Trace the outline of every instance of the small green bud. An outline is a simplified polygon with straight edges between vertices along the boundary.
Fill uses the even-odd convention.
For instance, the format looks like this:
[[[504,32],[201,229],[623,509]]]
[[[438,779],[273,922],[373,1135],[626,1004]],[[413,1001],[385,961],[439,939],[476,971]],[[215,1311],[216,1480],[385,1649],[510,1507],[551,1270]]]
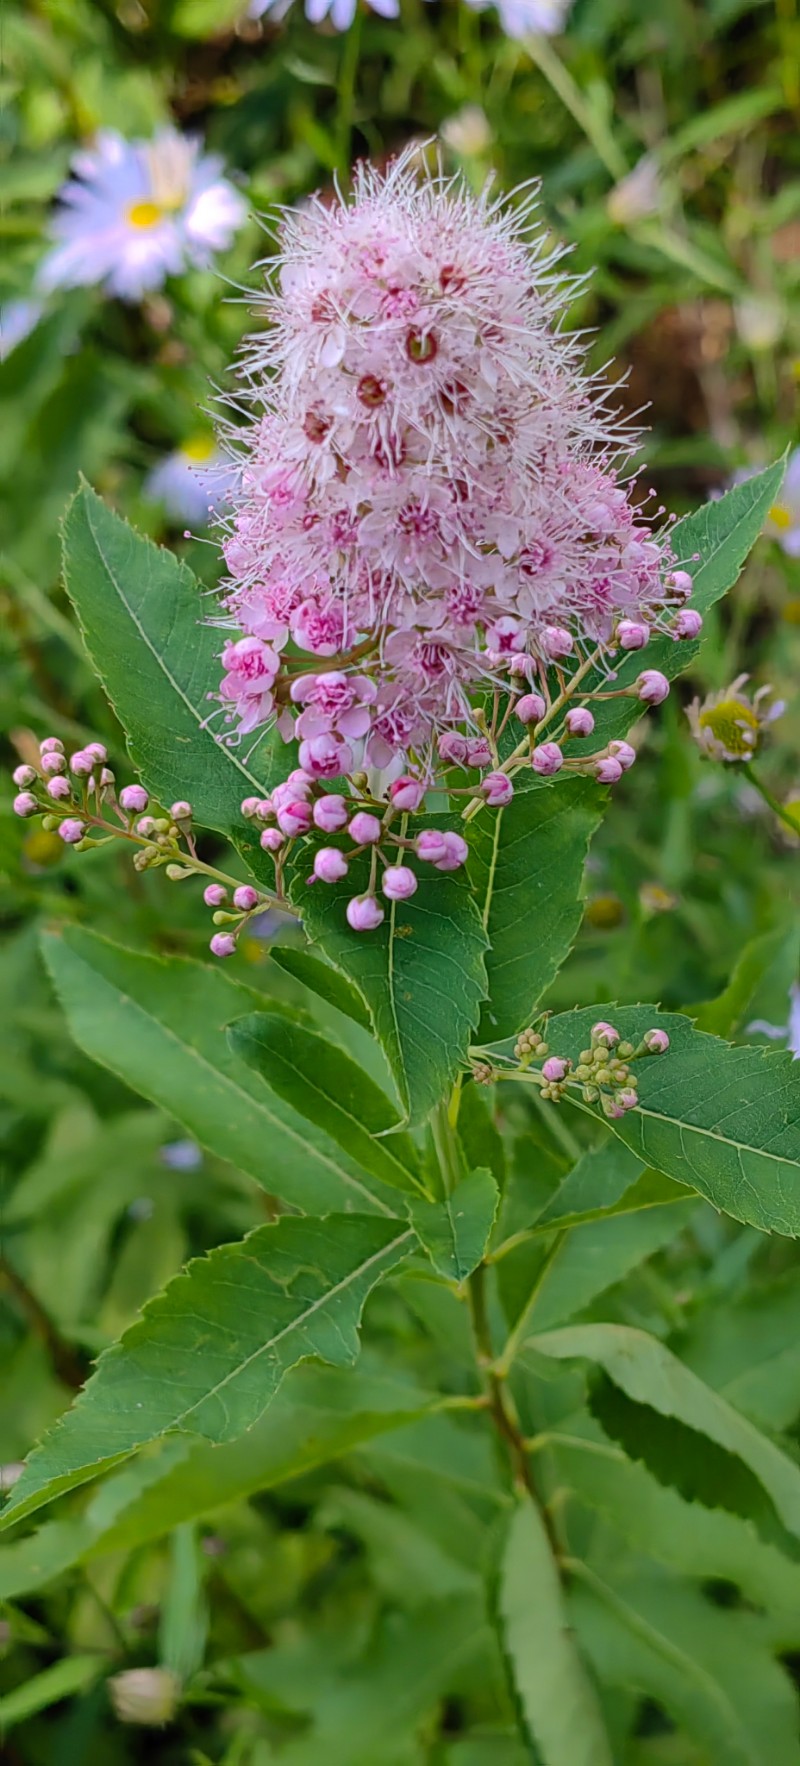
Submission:
[[[625,1041],[619,1043],[617,1047],[617,1055],[624,1061],[628,1060],[634,1056],[634,1045],[629,1042]]]
[[[214,912],[212,916],[212,920],[214,924],[220,926],[238,923],[242,917],[241,914],[227,912],[221,909]]]
[[[166,867],[166,874],[169,879],[174,881],[178,881],[193,877],[196,873],[191,869],[175,863],[169,863]]]
[[[56,831],[60,825],[61,817],[57,815],[45,815],[42,820],[42,827],[44,831],[49,832]]]

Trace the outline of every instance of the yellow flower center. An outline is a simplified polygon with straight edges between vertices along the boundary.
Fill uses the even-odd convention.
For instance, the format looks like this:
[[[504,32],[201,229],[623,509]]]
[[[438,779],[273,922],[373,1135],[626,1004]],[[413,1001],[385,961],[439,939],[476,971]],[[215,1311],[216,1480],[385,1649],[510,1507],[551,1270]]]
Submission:
[[[775,527],[782,531],[789,529],[792,523],[792,518],[790,512],[783,506],[779,504],[773,504],[769,511],[769,518]]]
[[[127,221],[132,227],[143,230],[151,228],[159,224],[163,217],[164,211],[163,205],[149,200],[143,200],[132,203],[127,210]]]
[[[729,753],[744,758],[751,756],[756,748],[759,729],[759,720],[752,708],[742,701],[730,698],[700,712],[698,721],[701,728],[710,730],[717,741],[721,743]]]
[[[181,445],[180,452],[190,463],[199,465],[207,463],[211,458],[214,452],[215,445],[214,436],[199,432],[188,437]]]

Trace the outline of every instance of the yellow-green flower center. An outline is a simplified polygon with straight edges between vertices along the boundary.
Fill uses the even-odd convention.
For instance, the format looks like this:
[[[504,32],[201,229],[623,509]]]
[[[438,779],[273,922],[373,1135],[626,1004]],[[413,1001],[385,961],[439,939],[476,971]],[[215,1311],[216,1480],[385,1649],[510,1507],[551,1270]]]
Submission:
[[[199,432],[188,437],[181,445],[180,452],[191,464],[199,465],[207,463],[211,458],[214,452],[215,444],[213,435]]]
[[[723,745],[729,753],[746,759],[755,751],[759,729],[759,720],[751,706],[737,699],[728,699],[701,711],[698,718],[699,728],[710,730],[714,738]]]
[[[159,224],[164,215],[164,209],[161,204],[148,200],[133,202],[127,209],[127,220],[132,227],[142,230],[151,228]]]

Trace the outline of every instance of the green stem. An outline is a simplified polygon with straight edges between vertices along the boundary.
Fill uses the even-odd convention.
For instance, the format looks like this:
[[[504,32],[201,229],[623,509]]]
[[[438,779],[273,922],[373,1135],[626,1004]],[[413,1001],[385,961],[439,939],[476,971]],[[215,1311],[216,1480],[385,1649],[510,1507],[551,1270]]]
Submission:
[[[450,1196],[463,1176],[461,1155],[451,1113],[451,1100],[443,1100],[436,1108],[431,1119],[432,1133],[440,1169],[445,1196]]]
[[[797,820],[792,817],[754,771],[750,762],[745,762],[742,766],[742,771],[766,803],[786,827],[797,837],[800,833],[800,827]]]
[[[351,158],[352,132],[354,114],[357,76],[363,20],[362,4],[358,0],[352,23],[345,36],[339,72],[337,99],[337,166],[342,179],[346,182],[349,178]]]

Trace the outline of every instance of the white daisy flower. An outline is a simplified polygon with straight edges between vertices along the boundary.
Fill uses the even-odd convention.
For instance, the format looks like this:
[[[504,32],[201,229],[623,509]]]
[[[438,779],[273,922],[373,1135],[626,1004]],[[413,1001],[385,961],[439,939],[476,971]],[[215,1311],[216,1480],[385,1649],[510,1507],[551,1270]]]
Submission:
[[[200,433],[186,439],[183,444],[168,455],[152,470],[144,484],[143,493],[148,501],[159,504],[171,519],[197,526],[207,524],[211,513],[220,509],[228,499],[237,471],[217,446],[213,435]]]
[[[227,248],[246,216],[246,204],[240,193],[222,175],[222,160],[201,152],[201,144],[168,126],[149,141],[127,141],[114,131],[101,131],[91,149],[77,153],[72,162],[73,176],[60,191],[61,205],[50,228],[56,244],[41,265],[38,280],[43,289],[101,283],[108,293],[133,302],[190,265],[207,266],[214,252]]]

